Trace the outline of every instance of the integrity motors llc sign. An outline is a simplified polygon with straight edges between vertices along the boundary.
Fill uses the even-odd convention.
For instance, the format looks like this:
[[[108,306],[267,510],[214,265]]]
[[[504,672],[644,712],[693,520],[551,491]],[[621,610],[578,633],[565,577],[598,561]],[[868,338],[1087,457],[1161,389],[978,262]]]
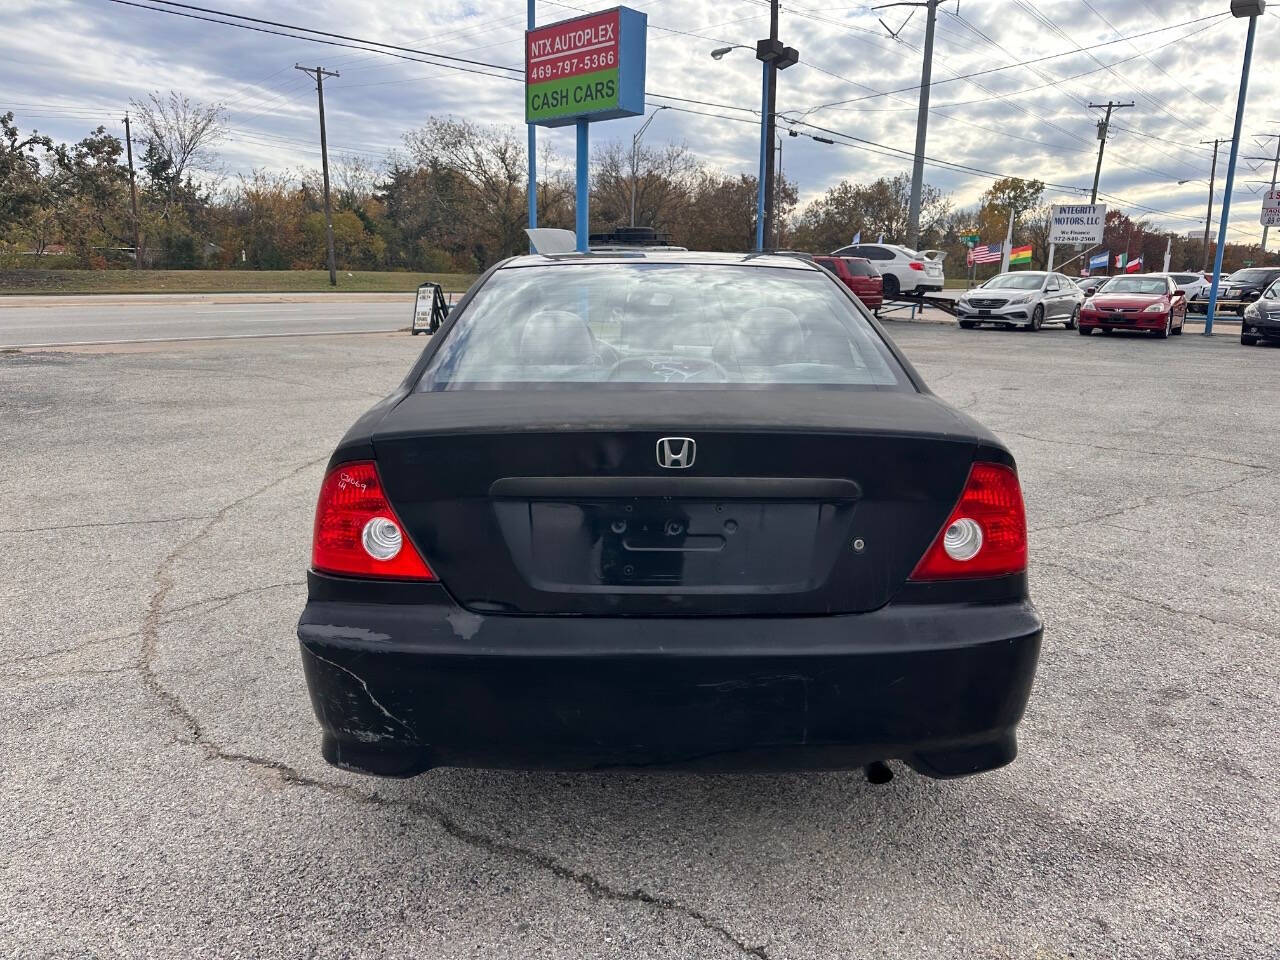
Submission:
[[[547,126],[564,126],[583,119],[595,121],[643,114],[647,16],[623,6],[533,29],[526,33],[526,122]]]
[[[1106,204],[1081,204],[1079,205],[1052,205],[1051,210],[1051,224],[1049,242],[1053,244],[1080,244],[1091,245],[1101,243],[1105,226]]]

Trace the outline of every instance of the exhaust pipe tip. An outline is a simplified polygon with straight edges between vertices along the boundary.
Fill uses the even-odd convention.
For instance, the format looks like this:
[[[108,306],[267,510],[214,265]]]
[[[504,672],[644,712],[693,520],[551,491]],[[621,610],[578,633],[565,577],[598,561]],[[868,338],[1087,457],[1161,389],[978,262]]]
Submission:
[[[873,761],[865,766],[864,771],[868,782],[875,785],[881,785],[889,783],[893,778],[894,775],[892,769],[884,761]]]

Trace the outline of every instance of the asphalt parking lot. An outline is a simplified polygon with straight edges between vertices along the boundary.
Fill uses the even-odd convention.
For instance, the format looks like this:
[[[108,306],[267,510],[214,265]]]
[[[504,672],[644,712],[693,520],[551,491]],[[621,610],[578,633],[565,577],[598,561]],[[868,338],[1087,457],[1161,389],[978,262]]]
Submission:
[[[782,776],[560,775],[443,770],[406,782],[363,779],[325,766],[301,675],[293,627],[303,603],[313,501],[327,456],[349,423],[399,380],[424,341],[402,334],[239,340],[0,354],[0,662],[0,954],[17,957],[430,957],[1089,958],[1274,957],[1280,938],[1280,476],[1280,349],[1240,348],[1234,335],[1151,340],[1047,330],[1034,335],[898,322],[890,330],[938,393],[994,428],[1018,455],[1031,527],[1033,596],[1046,621],[1046,644],[1015,764],[977,779],[931,782],[899,766],[892,784],[871,787],[859,773]]]

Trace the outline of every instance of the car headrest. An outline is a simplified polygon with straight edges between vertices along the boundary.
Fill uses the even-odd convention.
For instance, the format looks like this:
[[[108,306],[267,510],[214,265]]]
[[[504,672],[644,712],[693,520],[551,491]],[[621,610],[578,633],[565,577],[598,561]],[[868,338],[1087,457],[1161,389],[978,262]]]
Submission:
[[[778,364],[798,362],[804,354],[804,331],[796,315],[786,308],[776,307],[758,307],[747,311],[738,319],[722,351],[727,358],[741,364]]]
[[[546,310],[532,315],[525,322],[521,331],[518,350],[520,362],[527,365],[578,365],[588,363],[597,358],[595,342],[587,323],[578,315],[565,311]]]

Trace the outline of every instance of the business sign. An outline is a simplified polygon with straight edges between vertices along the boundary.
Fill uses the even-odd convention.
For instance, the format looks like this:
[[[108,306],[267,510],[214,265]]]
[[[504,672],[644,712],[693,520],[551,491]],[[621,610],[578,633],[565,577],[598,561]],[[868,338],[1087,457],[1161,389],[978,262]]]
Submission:
[[[526,122],[551,127],[570,125],[582,119],[596,121],[644,114],[644,94],[647,15],[628,8],[618,7],[526,31]]]
[[[1280,226],[1280,190],[1269,190],[1264,195],[1260,223],[1264,226]]]
[[[1106,204],[1084,204],[1082,205],[1052,205],[1051,210],[1051,224],[1049,242],[1053,244],[1078,244],[1089,245],[1101,243],[1105,226]]]

